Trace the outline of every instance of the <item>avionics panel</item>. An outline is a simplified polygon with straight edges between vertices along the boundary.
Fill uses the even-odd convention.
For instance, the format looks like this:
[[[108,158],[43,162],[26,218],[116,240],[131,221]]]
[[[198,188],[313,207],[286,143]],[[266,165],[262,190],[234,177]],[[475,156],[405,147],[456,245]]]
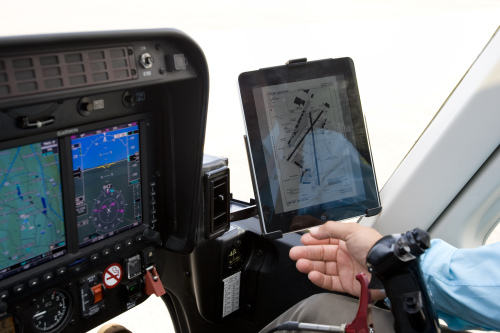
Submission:
[[[71,143],[75,197],[78,232],[78,241],[80,248],[142,224],[141,180],[139,142],[139,127],[137,122],[128,123],[71,136]]]
[[[112,121],[102,122],[99,129],[90,131],[88,127],[76,134],[54,138],[54,132],[34,137],[30,140],[20,139],[3,144],[0,155],[0,281],[32,268],[44,268],[45,264],[68,253],[80,255],[83,247],[113,236],[143,224],[143,189],[141,161],[140,136],[141,121],[145,121],[144,116],[123,118]]]
[[[8,171],[18,148],[51,141],[54,155],[60,166],[59,187],[62,242],[58,257],[42,264],[30,263],[30,269],[16,271],[13,263],[4,262],[0,271],[7,268],[12,272],[0,277],[0,308],[5,311],[0,314],[0,326],[10,322],[17,332],[86,332],[98,325],[144,302],[151,292],[147,287],[147,274],[153,266],[161,277],[166,273],[166,249],[188,254],[197,242],[195,230],[198,226],[199,191],[208,98],[208,68],[202,51],[189,37],[176,30],[135,31],[74,34],[5,39],[0,37],[0,88],[5,94],[0,99],[0,142],[1,162],[7,161],[7,166],[0,166]],[[82,148],[97,137],[108,143],[129,140],[123,147],[93,145],[90,153],[74,159],[76,145]],[[5,174],[0,174],[1,200],[19,196],[17,189],[8,191],[3,184]],[[130,69],[128,80],[114,80],[113,75],[124,66]],[[127,49],[125,57],[114,58],[112,50]],[[170,64],[172,59],[181,59],[180,65]],[[8,237],[1,234],[2,243],[8,242]],[[27,191],[21,186],[20,193],[24,196]],[[104,153],[113,151],[113,159]],[[44,258],[52,254],[39,252]],[[0,210],[0,221],[6,220]],[[36,203],[43,210],[42,200]],[[57,297],[61,302],[50,302]],[[110,221],[120,222],[110,226]]]
[[[10,148],[0,151],[0,280],[58,257],[66,253],[66,238],[61,184],[59,148],[57,140],[48,140]]]

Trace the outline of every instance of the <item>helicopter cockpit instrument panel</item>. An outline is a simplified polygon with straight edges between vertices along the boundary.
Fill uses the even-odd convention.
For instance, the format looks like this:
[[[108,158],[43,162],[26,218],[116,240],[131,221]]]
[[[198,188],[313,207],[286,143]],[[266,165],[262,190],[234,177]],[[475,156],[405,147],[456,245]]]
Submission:
[[[202,50],[188,37],[177,30],[163,30],[50,35],[30,37],[5,38],[0,41],[0,324],[14,332],[39,332],[86,331],[143,302],[152,293],[160,293],[154,283],[164,270],[162,251],[185,253],[192,251],[195,241],[192,230],[196,214],[192,201],[199,193],[208,92],[208,70]],[[156,275],[154,281],[149,279],[152,271]]]
[[[67,34],[0,38],[0,333],[61,332],[84,333],[139,305],[150,297],[161,296],[177,332],[256,332],[288,308],[320,290],[296,269],[288,254],[290,247],[300,244],[300,235],[292,232],[274,240],[264,238],[255,211],[255,201],[246,202],[233,199],[230,190],[229,168],[227,158],[203,155],[208,99],[208,66],[201,48],[185,34],[176,30],[153,30]],[[140,316],[138,322],[149,320]]]

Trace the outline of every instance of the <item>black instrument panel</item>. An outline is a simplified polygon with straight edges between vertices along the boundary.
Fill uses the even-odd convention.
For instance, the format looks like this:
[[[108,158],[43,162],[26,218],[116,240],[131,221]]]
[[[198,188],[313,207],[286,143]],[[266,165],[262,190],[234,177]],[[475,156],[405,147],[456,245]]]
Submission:
[[[161,276],[166,264],[161,260],[165,250],[186,253],[194,248],[195,241],[192,229],[196,220],[193,207],[189,205],[198,194],[201,170],[208,95],[208,71],[203,53],[189,37],[173,29],[112,33],[75,34],[1,39],[0,51],[0,323],[16,332],[39,332],[86,331],[143,302],[149,295],[147,273],[153,269]]]

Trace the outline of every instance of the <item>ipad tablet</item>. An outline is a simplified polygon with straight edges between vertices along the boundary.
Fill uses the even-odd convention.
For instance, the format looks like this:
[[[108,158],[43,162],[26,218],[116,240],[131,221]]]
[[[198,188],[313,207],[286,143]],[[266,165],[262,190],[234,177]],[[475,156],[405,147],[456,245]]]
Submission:
[[[286,65],[242,73],[238,79],[246,129],[247,151],[263,234],[294,232],[332,220],[338,221],[380,211],[379,196],[369,143],[360,101],[353,61],[349,57],[308,62],[305,58],[290,62]]]

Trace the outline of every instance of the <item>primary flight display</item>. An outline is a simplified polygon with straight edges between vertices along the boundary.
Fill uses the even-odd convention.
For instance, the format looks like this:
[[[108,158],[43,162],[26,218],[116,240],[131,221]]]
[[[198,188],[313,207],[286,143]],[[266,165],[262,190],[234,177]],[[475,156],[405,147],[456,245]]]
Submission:
[[[80,246],[85,246],[141,224],[142,220],[142,211],[139,142],[139,124],[135,122],[71,136],[71,144],[73,164],[73,174],[75,189],[75,199],[77,215],[78,236]]]

